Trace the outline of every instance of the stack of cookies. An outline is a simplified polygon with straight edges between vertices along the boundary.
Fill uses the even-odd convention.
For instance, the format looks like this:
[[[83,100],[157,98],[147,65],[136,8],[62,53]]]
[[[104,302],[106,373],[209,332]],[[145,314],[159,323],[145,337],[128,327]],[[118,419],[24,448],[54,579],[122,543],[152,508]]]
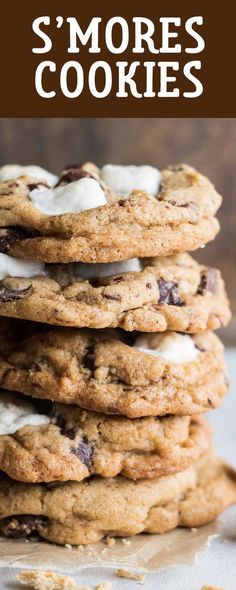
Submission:
[[[235,478],[228,467],[214,455],[211,446],[211,431],[203,414],[221,404],[228,387],[222,343],[212,331],[229,322],[230,312],[222,278],[218,270],[199,265],[187,252],[203,246],[217,235],[219,225],[215,215],[221,203],[221,198],[209,180],[187,165],[169,167],[161,173],[151,166],[105,166],[100,170],[90,163],[67,167],[58,177],[36,166],[3,166],[0,171],[0,376],[0,468],[3,473],[0,482],[0,531],[8,537],[27,537],[37,533],[43,539],[57,543],[78,545],[96,542],[106,536],[130,536],[141,532],[162,533],[178,526],[196,527],[212,520],[227,506],[236,501]]]

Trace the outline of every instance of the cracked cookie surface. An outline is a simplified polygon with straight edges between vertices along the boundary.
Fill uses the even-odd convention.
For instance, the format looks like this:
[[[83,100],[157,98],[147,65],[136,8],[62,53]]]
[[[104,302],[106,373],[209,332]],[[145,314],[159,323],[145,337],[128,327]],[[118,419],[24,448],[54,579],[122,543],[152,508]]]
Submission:
[[[48,409],[49,423],[34,425],[27,424],[12,433],[0,435],[0,469],[15,480],[26,482],[80,481],[94,474],[107,478],[115,476],[120,473],[129,479],[151,478],[184,470],[201,456],[209,448],[211,437],[209,424],[201,417],[178,417],[170,416],[161,418],[151,417],[132,420],[122,417],[110,417],[97,413],[88,412],[75,406],[66,406],[62,404],[54,404]],[[19,396],[1,391],[0,396],[0,403],[4,400],[19,404]]]
[[[174,256],[148,259],[142,262],[138,260],[133,263],[140,265],[140,271],[124,272],[109,276],[98,276],[87,280],[81,276],[85,272],[84,265],[77,264],[67,265],[46,265],[46,276],[39,276],[35,278],[17,278],[7,277],[0,282],[0,315],[25,319],[57,325],[94,328],[119,327],[127,331],[161,332],[168,329],[191,333],[201,332],[207,329],[215,329],[227,324],[230,318],[230,310],[223,280],[219,271],[199,264],[188,253]],[[92,265],[95,273],[109,273],[109,265],[96,268]]]
[[[170,333],[147,335],[150,354],[147,354],[126,340],[127,333],[116,330],[96,331],[44,327],[16,321],[5,320],[0,323],[0,387],[21,392],[37,398],[44,398],[62,403],[78,405],[85,409],[110,414],[120,414],[132,418],[152,415],[153,416],[169,414],[188,415],[203,412],[220,405],[228,387],[222,344],[214,333],[208,332],[193,336],[176,334],[178,338],[184,339],[183,349],[189,343],[195,356],[190,362],[175,362],[151,354],[158,339],[158,346],[163,346]]]
[[[70,482],[50,485],[24,484],[2,477],[0,485],[0,530],[2,534],[12,538],[26,537],[36,533],[43,539],[60,544],[78,545],[99,542],[105,535],[126,537],[144,532],[151,533],[163,533],[178,526],[195,527],[208,523],[216,517],[228,506],[236,501],[236,477],[234,472],[222,462],[207,453],[196,463],[185,471],[151,480],[146,479],[135,482],[119,476],[112,479],[106,479],[95,477],[83,482]]]
[[[189,166],[185,165],[175,166],[165,169],[161,175],[161,187],[157,196],[153,196],[143,191],[135,190],[125,199],[113,193],[109,187],[103,186],[98,169],[93,164],[85,164],[81,168],[64,171],[60,181],[64,185],[78,179],[84,173],[97,180],[104,188],[107,204],[77,213],[66,213],[58,215],[47,215],[35,206],[31,200],[30,191],[42,185],[42,180],[29,177],[11,180],[0,184],[0,251],[20,258],[50,262],[108,262],[127,259],[136,256],[142,257],[168,255],[180,252],[194,250],[214,239],[219,230],[219,224],[215,215],[221,204],[221,198],[208,179]]]

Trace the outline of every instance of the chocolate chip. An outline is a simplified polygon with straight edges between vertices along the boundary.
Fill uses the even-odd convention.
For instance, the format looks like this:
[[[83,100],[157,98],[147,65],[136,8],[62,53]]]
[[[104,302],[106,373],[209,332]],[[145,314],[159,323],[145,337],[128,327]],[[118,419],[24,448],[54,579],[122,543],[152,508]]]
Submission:
[[[30,231],[23,228],[12,226],[14,227],[10,227],[2,228],[0,230],[0,252],[6,253],[12,245],[13,245],[19,241],[29,238],[36,237],[34,236],[39,235],[38,232],[34,231]]]
[[[65,185],[84,178],[90,178],[94,179],[94,176],[92,175],[88,172],[76,166],[73,166],[63,171],[61,176],[56,186],[59,187],[57,186]]]
[[[158,282],[159,292],[159,298],[158,303],[160,304],[164,304],[179,306],[183,306],[184,302],[181,301],[178,290],[178,283],[175,281],[165,281],[164,279],[160,279],[156,282]]]
[[[201,273],[201,279],[197,292],[197,294],[203,295],[204,293],[208,291],[212,293],[212,294],[216,294],[217,293],[218,285],[218,272],[216,269],[210,268]]]
[[[121,296],[118,294],[116,295],[106,294],[101,295],[104,296],[102,297],[108,300],[114,300],[120,302],[121,300]]]
[[[22,299],[23,298],[27,295],[29,294],[32,289],[32,287],[30,286],[24,289],[19,290],[15,290],[8,287],[2,283],[0,283],[0,302],[3,303],[10,302]]]
[[[0,529],[3,535],[12,538],[28,537],[38,532],[39,528],[46,522],[46,518],[41,516],[27,515],[17,515],[15,516],[10,516],[0,521]]]
[[[92,465],[93,449],[92,445],[88,442],[88,440],[86,436],[84,436],[79,443],[77,447],[72,449],[72,451],[81,462],[89,468],[87,469],[91,469]]]
[[[152,285],[150,282],[146,284],[146,288],[148,289],[152,289]]]

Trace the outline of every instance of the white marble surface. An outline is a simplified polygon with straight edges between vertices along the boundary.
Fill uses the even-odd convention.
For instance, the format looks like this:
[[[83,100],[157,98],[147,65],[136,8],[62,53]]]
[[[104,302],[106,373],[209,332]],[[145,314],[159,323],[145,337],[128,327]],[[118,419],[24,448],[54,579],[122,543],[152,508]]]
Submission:
[[[212,540],[210,547],[198,555],[197,561],[194,565],[171,567],[145,576],[145,590],[200,590],[203,584],[222,586],[225,590],[235,590],[236,586],[236,506],[226,511],[223,517],[224,522],[222,535]],[[210,419],[214,429],[214,438],[218,453],[236,468],[236,362],[236,349],[227,351],[227,359],[231,376],[231,388],[222,408],[211,413]],[[94,586],[101,582],[108,581],[112,582],[112,590],[131,590],[140,587],[136,582],[115,577],[113,570],[104,570],[100,569],[88,570],[77,574],[74,578],[79,586]],[[0,572],[0,589],[16,590],[19,586],[15,584],[17,570],[3,568]]]

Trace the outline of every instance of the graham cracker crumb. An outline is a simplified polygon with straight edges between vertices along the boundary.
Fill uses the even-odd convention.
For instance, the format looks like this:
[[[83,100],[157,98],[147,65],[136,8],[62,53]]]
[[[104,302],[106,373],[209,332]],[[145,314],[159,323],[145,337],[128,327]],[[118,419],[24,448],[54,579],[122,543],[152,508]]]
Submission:
[[[106,537],[106,540],[105,541],[108,546],[114,546],[116,542],[115,538],[111,537]]]
[[[137,581],[141,584],[144,584],[145,582],[145,578],[143,575],[139,575],[124,569],[119,569],[116,571],[116,575],[119,577],[125,578]]]
[[[221,587],[218,587],[214,586],[204,585],[201,590],[225,590]]]
[[[100,584],[95,587],[95,590],[112,590],[112,584],[109,582],[104,582]]]
[[[76,590],[76,585],[74,581],[71,577],[57,574],[53,572],[49,571],[24,571],[19,574],[18,579],[23,586],[29,587],[34,589],[32,590]],[[88,588],[82,590],[89,590]]]

